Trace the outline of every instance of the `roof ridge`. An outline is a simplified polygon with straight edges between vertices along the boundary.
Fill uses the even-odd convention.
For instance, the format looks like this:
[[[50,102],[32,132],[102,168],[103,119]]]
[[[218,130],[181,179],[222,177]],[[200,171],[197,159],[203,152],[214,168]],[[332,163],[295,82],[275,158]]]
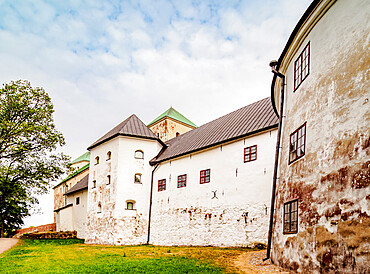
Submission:
[[[170,118],[185,124],[188,125],[189,125],[195,128],[197,127],[194,123],[187,118],[174,108],[172,106],[158,116],[152,121],[147,125],[148,127],[156,123],[166,117]]]

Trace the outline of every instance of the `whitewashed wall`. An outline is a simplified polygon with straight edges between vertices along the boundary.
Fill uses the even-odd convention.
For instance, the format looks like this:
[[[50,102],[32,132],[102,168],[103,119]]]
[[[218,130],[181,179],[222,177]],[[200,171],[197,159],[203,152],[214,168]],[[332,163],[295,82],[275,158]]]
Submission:
[[[369,133],[370,117],[370,87],[369,83],[370,61],[369,52],[370,30],[370,2],[365,0],[351,1],[326,1],[322,2],[301,28],[287,53],[280,70],[286,77],[285,108],[284,112],[279,181],[278,181],[272,257],[274,262],[302,273],[367,273],[370,268],[370,257],[368,252],[362,252],[369,249],[369,242],[365,235],[370,235],[370,206],[369,201],[370,185],[370,137]],[[307,135],[305,156],[289,165],[289,135],[305,122]],[[294,63],[308,42],[310,42],[310,73],[295,92],[293,83],[294,75]],[[298,233],[283,235],[283,209],[284,203],[298,198]]]
[[[57,231],[73,231],[73,221],[72,206],[68,207],[67,207],[61,210],[56,213],[56,227]]]
[[[72,229],[70,230],[76,230],[77,232],[77,237],[83,239],[85,238],[85,233],[87,214],[87,199],[88,191],[86,190],[82,190],[67,196],[67,204],[68,204],[72,203],[73,205],[71,215],[72,213]],[[79,201],[80,199],[78,206],[76,203],[76,198],[79,197]]]
[[[146,243],[147,238],[148,210],[151,173],[152,168],[148,162],[157,155],[161,148],[160,144],[157,141],[139,138],[125,137],[117,137],[91,150],[91,161],[89,183],[88,208],[87,216],[86,243],[109,244],[123,245],[126,244],[141,244]],[[134,159],[135,150],[142,150],[144,153],[144,159]],[[134,183],[134,177],[135,173],[142,173],[142,184]],[[127,210],[126,205],[127,201],[135,201],[134,210]],[[112,151],[111,160],[106,161],[106,156],[108,151]],[[94,161],[96,156],[100,156],[100,163],[95,166]],[[107,175],[111,175],[111,184],[107,185]],[[95,179],[97,183],[97,188],[91,188]],[[97,213],[99,203],[101,204],[102,212]]]
[[[157,245],[202,245],[225,246],[252,246],[258,243],[266,243],[269,220],[271,189],[276,139],[276,129],[228,144],[182,158],[162,163],[155,173],[154,180],[153,210],[150,243]],[[257,161],[244,163],[244,148],[257,144]],[[200,170],[211,168],[210,183],[200,184]],[[177,176],[187,173],[187,187],[177,188]],[[159,179],[166,179],[166,190],[158,192],[158,183]],[[215,190],[217,198],[213,198]]]

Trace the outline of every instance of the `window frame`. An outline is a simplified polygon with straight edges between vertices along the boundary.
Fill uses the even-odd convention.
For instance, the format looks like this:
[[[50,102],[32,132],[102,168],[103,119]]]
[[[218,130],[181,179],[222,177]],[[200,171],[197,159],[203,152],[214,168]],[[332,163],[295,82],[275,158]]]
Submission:
[[[167,190],[166,189],[166,179],[161,179],[159,180],[158,181],[158,192],[163,191]]]
[[[142,184],[142,174],[138,173],[135,173],[134,178],[134,183],[138,184]],[[136,180],[136,176],[139,175],[140,176],[140,180],[137,182]]]
[[[296,234],[298,233],[299,215],[299,203],[298,199],[295,199],[284,203],[283,212],[283,234]],[[292,210],[292,205],[296,204],[296,210]],[[292,215],[297,217],[292,222]],[[292,230],[293,223],[297,223],[295,225],[295,229],[293,228]],[[290,207],[289,208],[288,212],[286,212],[286,207]],[[289,228],[289,229],[286,228],[290,227]],[[293,214],[296,213],[295,215]]]
[[[307,78],[310,73],[310,43],[309,41],[300,54],[297,58],[294,63],[294,92],[298,89],[302,82]],[[303,73],[306,67],[307,69],[307,73],[302,78]],[[305,64],[305,67],[302,66]],[[298,67],[297,69],[297,65],[298,63]],[[299,77],[300,79],[297,78]]]
[[[289,162],[287,163],[291,164],[296,161],[305,156],[305,151],[307,143],[306,144],[307,128],[307,122],[305,122],[292,133],[290,134],[289,139]],[[303,147],[303,151],[301,155],[297,156],[297,151]],[[300,137],[299,135],[299,131],[304,128],[304,131]],[[295,143],[292,143],[292,137],[293,137],[296,136],[294,141],[293,142]],[[295,151],[296,155],[293,159],[292,155]],[[299,143],[298,139],[302,140],[300,145],[298,148]],[[292,148],[295,147],[295,149]],[[303,144],[302,142],[303,140]]]
[[[137,159],[144,159],[144,152],[141,150],[136,150],[134,154],[134,158]],[[138,153],[140,152],[142,156],[143,157],[138,157],[137,154]]]
[[[134,202],[130,201],[126,202],[126,210],[134,210]],[[132,208],[129,208],[129,204],[133,205],[132,206]]]
[[[247,147],[244,148],[244,163],[245,163],[257,160],[257,145],[258,144]],[[246,156],[249,156],[249,159],[247,160],[246,161]],[[252,160],[252,156],[255,156],[254,160],[253,158]],[[252,149],[255,149],[255,151],[252,151]]]
[[[210,179],[211,169],[209,168],[210,169],[201,170],[200,173],[200,184],[203,184],[210,183]],[[207,173],[208,171],[208,175]],[[203,178],[203,182],[202,180]]]
[[[177,189],[178,188],[186,187],[187,179],[187,174],[181,174],[183,175],[178,175],[177,185]]]

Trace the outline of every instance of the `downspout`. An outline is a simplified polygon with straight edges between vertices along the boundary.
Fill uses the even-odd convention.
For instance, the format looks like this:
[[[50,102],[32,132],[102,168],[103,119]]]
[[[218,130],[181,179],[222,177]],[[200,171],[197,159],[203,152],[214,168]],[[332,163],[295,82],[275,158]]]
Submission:
[[[279,157],[280,147],[280,143],[282,127],[283,114],[284,98],[285,80],[285,76],[281,73],[276,70],[276,67],[278,63],[277,61],[270,61],[270,65],[274,74],[274,77],[278,77],[281,78],[281,83],[280,106],[280,111],[278,129],[277,141],[276,145],[275,160],[274,166],[273,181],[271,201],[270,219],[268,237],[268,242],[266,256],[263,261],[270,259],[271,247],[272,236],[273,230],[274,208],[275,204],[275,199],[276,187]]]
[[[156,164],[153,170],[152,169],[151,182],[150,198],[149,209],[148,226],[148,231],[147,244],[149,244],[150,238],[151,219],[152,205],[153,188],[153,184],[154,174],[156,170],[159,166],[159,164]]]

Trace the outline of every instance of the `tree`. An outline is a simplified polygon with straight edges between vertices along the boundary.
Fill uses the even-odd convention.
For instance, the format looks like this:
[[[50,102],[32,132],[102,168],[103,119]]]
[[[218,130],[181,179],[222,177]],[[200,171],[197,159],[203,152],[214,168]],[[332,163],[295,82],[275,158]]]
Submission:
[[[32,88],[28,81],[17,80],[4,85],[0,90],[0,224],[1,238],[5,230],[9,232],[23,225],[23,220],[38,203],[36,195],[47,193],[53,181],[57,180],[68,168],[69,157],[60,153],[55,153],[56,149],[65,144],[64,136],[55,128],[53,117],[53,105],[49,96],[43,88]]]

